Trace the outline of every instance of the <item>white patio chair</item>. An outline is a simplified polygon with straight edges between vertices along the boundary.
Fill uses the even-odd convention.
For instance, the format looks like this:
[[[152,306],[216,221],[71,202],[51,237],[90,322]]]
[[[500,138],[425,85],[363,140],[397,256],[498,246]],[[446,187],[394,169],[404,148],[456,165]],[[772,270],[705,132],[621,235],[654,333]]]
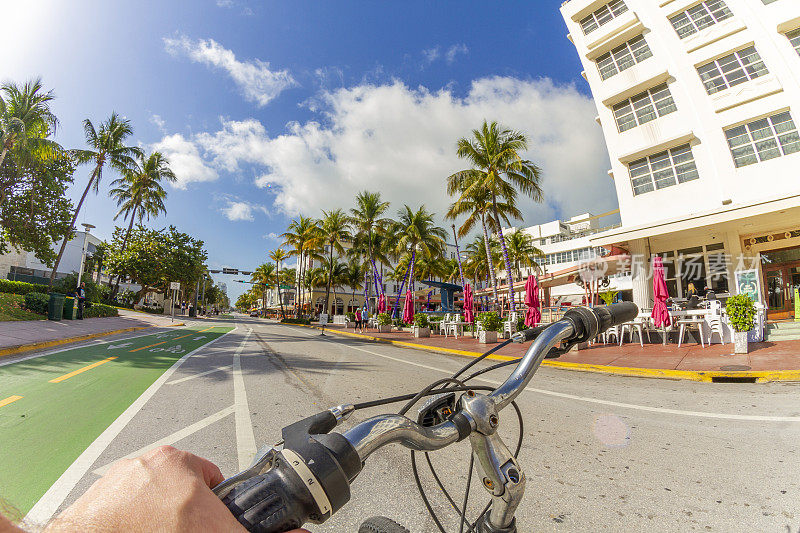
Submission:
[[[705,349],[703,326],[706,322],[706,318],[685,318],[677,321],[677,325],[679,326],[679,334],[678,347],[681,347],[685,332],[687,328],[696,327],[698,331],[698,335],[700,339],[701,346]]]
[[[650,332],[645,319],[638,318],[630,322],[623,323],[620,328],[620,332],[618,338],[620,347],[624,339],[625,334],[628,333],[629,338],[629,342],[633,342],[633,333],[636,332],[639,338],[640,344],[643,348],[643,339],[644,333],[647,333],[648,338],[648,342],[650,342]]]
[[[620,342],[620,328],[618,324],[609,328],[604,332],[600,336],[601,342],[607,345],[613,335],[616,344]]]
[[[515,333],[518,320],[520,314],[516,312],[510,312],[507,319],[503,323],[503,336],[507,333],[509,337]]]
[[[714,334],[718,335],[720,339],[720,343],[725,344],[725,340],[721,314],[710,314],[705,317],[704,322],[708,326],[710,331],[708,339],[708,344],[710,344]]]

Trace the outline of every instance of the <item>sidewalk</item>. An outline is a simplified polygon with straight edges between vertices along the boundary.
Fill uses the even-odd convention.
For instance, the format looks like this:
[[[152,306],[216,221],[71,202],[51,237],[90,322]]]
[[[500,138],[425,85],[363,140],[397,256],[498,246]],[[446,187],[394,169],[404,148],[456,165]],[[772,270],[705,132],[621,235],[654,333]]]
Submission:
[[[83,320],[39,321],[22,321],[0,322],[0,356],[41,348],[45,348],[54,345],[127,331],[132,331],[156,326],[161,327],[170,326],[170,316],[154,315],[126,310],[119,310],[120,317],[94,318],[88,318]],[[176,319],[175,324],[181,323]]]
[[[698,381],[800,381],[800,341],[750,343],[750,354],[733,355],[733,344],[714,344],[705,348],[694,344],[684,344],[680,348],[675,344],[645,344],[643,348],[637,343],[626,343],[621,346],[596,344],[584,350],[570,352],[558,358],[546,360],[542,365],[571,369],[631,376],[688,379]],[[415,338],[408,332],[377,333],[373,330],[365,330],[364,335],[376,339],[428,350],[471,356],[479,355],[496,345],[480,344],[468,334],[457,339],[434,334],[428,338]],[[529,345],[512,343],[498,350],[496,360],[522,356]],[[353,329],[345,330],[343,326],[328,324],[326,331],[352,335]]]

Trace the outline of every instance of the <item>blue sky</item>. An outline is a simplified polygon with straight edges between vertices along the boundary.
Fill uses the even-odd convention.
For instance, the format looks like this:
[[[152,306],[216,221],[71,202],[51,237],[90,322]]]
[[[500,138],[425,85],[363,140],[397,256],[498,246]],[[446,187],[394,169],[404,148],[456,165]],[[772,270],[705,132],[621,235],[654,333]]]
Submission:
[[[353,195],[365,188],[379,191],[398,208],[405,203],[442,212],[448,203],[443,178],[464,166],[454,155],[455,141],[488,117],[531,136],[529,157],[541,165],[547,197],[542,205],[523,202],[524,226],[590,211],[600,213],[616,207],[603,140],[577,54],[567,38],[557,1],[360,2],[209,0],[139,1],[135,2],[31,0],[4,4],[0,36],[4,54],[2,71],[5,80],[21,81],[38,75],[57,95],[54,108],[62,123],[57,138],[66,147],[83,147],[81,122],[85,117],[99,123],[114,110],[133,121],[135,144],[165,152],[181,181],[169,191],[168,214],[150,222],[157,227],[171,224],[206,241],[211,267],[231,266],[247,269],[257,266],[279,242],[274,238],[298,212],[317,217],[323,208],[350,207]],[[107,174],[99,195],[89,197],[80,219],[95,224],[101,239],[112,234],[115,207],[106,192],[114,174]],[[87,166],[78,170],[72,197],[78,197],[90,172]],[[221,275],[234,299],[245,287]]]

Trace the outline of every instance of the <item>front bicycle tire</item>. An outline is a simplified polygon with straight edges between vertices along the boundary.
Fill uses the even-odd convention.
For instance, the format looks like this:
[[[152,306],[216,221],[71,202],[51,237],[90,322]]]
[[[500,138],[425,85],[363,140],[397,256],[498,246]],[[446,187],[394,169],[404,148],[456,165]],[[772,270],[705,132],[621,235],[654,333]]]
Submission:
[[[381,516],[377,516],[368,519],[363,522],[358,531],[358,533],[410,533],[408,529],[400,525],[391,519]]]

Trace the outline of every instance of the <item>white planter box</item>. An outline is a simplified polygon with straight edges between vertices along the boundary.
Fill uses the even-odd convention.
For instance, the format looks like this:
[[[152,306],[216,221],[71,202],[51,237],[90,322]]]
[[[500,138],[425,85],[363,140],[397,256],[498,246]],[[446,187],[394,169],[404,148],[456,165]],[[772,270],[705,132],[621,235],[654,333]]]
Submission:
[[[430,337],[431,331],[429,327],[414,327],[413,331],[414,337],[419,338],[421,338]]]
[[[497,331],[489,331],[481,330],[479,333],[479,342],[485,344],[492,344],[497,342]]]
[[[749,352],[748,337],[748,332],[738,332],[734,331],[734,353],[739,354],[746,354]]]
[[[390,333],[392,330],[392,325],[379,325],[377,326],[379,334],[380,333]]]

